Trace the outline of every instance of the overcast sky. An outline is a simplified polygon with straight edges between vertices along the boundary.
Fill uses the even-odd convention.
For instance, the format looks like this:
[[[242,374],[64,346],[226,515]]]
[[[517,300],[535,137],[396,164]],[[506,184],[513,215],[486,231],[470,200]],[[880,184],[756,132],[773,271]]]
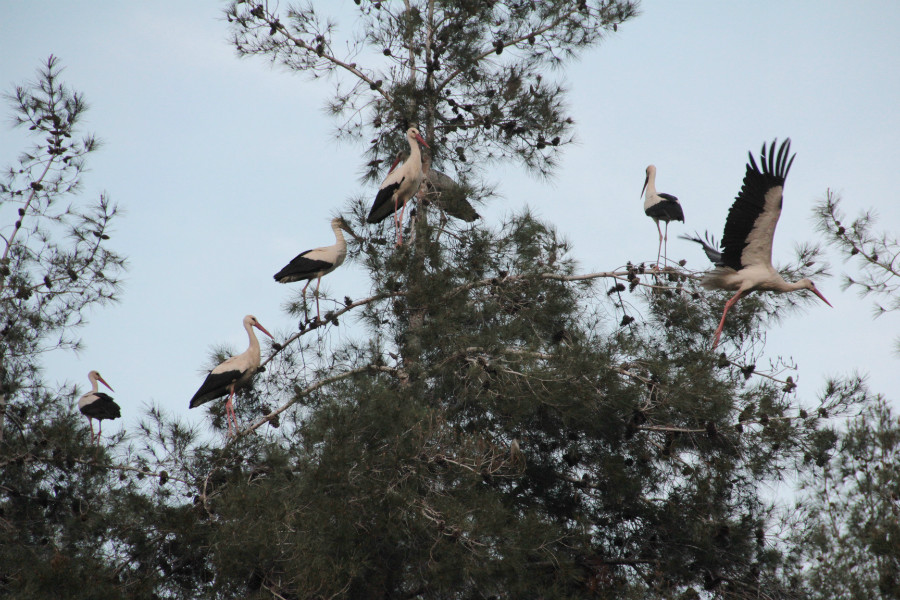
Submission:
[[[198,423],[206,411],[187,411],[188,400],[203,380],[209,347],[226,342],[239,352],[247,347],[240,319],[250,312],[280,340],[297,327],[281,307],[292,291],[273,282],[271,275],[300,251],[334,242],[328,221],[351,195],[374,196],[374,189],[359,182],[362,148],[334,143],[331,133],[335,124],[321,109],[332,85],[287,72],[260,59],[236,59],[222,11],[225,3],[206,0],[149,2],[0,0],[0,86],[4,92],[29,79],[51,53],[61,58],[66,82],[84,93],[91,106],[83,126],[104,140],[105,148],[91,156],[83,194],[93,201],[103,190],[126,211],[116,224],[111,246],[131,261],[120,304],[94,311],[82,333],[86,348],[78,355],[56,355],[46,363],[49,380],[87,386],[86,372],[97,368],[114,388],[128,427],[150,401]],[[774,253],[776,262],[788,262],[795,242],[814,241],[810,207],[831,188],[839,193],[849,214],[876,207],[883,227],[900,231],[900,210],[893,187],[900,151],[900,2],[889,0],[854,3],[827,1],[747,2],[645,0],[641,14],[563,73],[579,142],[567,148],[556,178],[546,183],[511,167],[490,175],[502,195],[478,210],[491,226],[527,205],[570,240],[583,271],[604,270],[655,258],[657,234],[638,197],[648,163],[658,166],[657,188],[680,198],[688,223],[670,226],[669,258],[686,258],[691,268],[707,266],[700,249],[675,237],[680,233],[709,230],[720,236],[727,211],[741,184],[748,149],[757,153],[762,142],[790,136],[797,156],[788,179]],[[900,359],[891,353],[900,314],[872,320],[869,302],[841,290],[836,276],[818,284],[835,309],[818,302],[768,331],[768,356],[792,357],[799,366],[799,397],[811,405],[829,374],[869,373],[871,386],[895,400],[900,380]],[[322,285],[336,296],[362,297],[369,289],[362,269],[350,264],[329,276]],[[21,132],[10,130],[5,104],[0,139],[0,165],[8,166],[23,147]],[[321,5],[353,6],[351,0],[332,0]],[[832,256],[832,272],[839,274],[843,266]]]

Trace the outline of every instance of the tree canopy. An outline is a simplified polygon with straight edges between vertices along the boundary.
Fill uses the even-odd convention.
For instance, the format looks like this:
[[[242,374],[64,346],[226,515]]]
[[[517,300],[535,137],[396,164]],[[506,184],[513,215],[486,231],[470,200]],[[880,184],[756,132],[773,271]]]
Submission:
[[[403,0],[356,0],[358,20],[349,35],[311,3],[291,6],[236,0],[225,10],[234,46],[242,56],[263,58],[316,80],[327,76],[336,88],[329,106],[338,136],[363,145],[368,183],[342,207],[361,238],[349,242],[349,254],[372,283],[366,298],[336,298],[321,319],[307,316],[307,299],[298,290],[286,309],[299,323],[297,333],[263,347],[262,371],[235,403],[241,430],[228,437],[222,403],[206,404],[219,435],[206,436],[153,407],[137,429],[92,448],[72,396],[37,387],[25,393],[22,373],[38,374],[40,335],[70,335],[86,303],[113,300],[123,259],[105,249],[114,208],[103,199],[91,212],[52,213],[54,195],[73,190],[81,159],[96,142],[67,142],[84,100],[59,84],[53,58],[34,89],[17,92],[14,110],[50,141],[3,185],[3,203],[18,202],[33,219],[50,214],[70,229],[28,237],[54,249],[47,254],[23,249],[19,222],[7,231],[3,286],[4,319],[24,329],[20,364],[0,355],[10,401],[2,447],[0,590],[15,597],[390,598],[817,598],[805,568],[813,544],[827,545],[827,532],[811,541],[779,530],[785,522],[770,488],[800,475],[812,486],[856,433],[842,441],[830,420],[867,406],[872,398],[859,376],[829,381],[820,392],[798,387],[791,363],[769,357],[764,329],[795,312],[803,297],[759,295],[744,299],[730,311],[720,348],[709,347],[727,294],[702,291],[699,274],[680,265],[612,264],[606,272],[583,273],[555,226],[524,210],[497,223],[453,215],[448,201],[454,193],[478,205],[492,198],[483,178],[501,161],[511,161],[536,177],[550,175],[573,131],[562,74],[567,65],[637,14],[634,2],[610,0]],[[396,247],[384,227],[364,222],[374,185],[404,145],[408,126],[419,126],[426,140],[424,171],[440,168],[453,185],[422,184],[406,243]],[[817,248],[809,245],[782,273],[789,278],[823,275]],[[44,316],[64,284],[75,298]],[[893,581],[889,558],[877,563],[883,586]],[[53,245],[57,239],[76,240],[68,255]],[[813,495],[823,511],[828,497]]]

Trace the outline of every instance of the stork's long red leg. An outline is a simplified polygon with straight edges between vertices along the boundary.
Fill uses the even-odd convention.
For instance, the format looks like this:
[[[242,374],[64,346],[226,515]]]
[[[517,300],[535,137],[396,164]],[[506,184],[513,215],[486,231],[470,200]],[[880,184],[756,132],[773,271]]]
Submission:
[[[88,417],[91,431],[91,442],[93,445],[94,441],[94,433],[92,421],[94,420],[90,417]]]
[[[659,269],[659,262],[662,251],[663,238],[663,234],[661,228],[660,230],[659,221],[655,219],[655,222],[658,229],[659,237],[658,255],[657,259],[656,264],[657,269]]]
[[[400,208],[398,204],[398,198],[396,192],[393,197],[395,210],[394,211],[394,215],[396,242],[396,246],[402,245],[401,244],[400,220],[398,217],[398,211]]]
[[[403,239],[402,238],[402,228],[403,218],[405,214],[405,208],[406,204],[404,203],[400,210],[400,215],[398,223],[398,246],[402,244]]]
[[[321,321],[319,303],[319,285],[321,281],[321,276],[318,277],[317,284],[315,294],[316,298],[317,310],[317,321]]]
[[[729,310],[740,298],[744,290],[740,290],[730,299],[726,303],[721,320],[715,333],[714,342],[712,348],[715,349],[719,341],[720,336],[724,326],[726,315]]]
[[[668,265],[667,260],[667,237],[668,221],[666,221],[665,227],[665,231],[663,239],[663,256],[662,254],[663,261],[663,265],[666,266]]]
[[[234,421],[235,430],[237,427],[236,416],[235,416],[233,407],[232,400],[234,393],[234,386],[232,385],[230,389],[230,392],[226,402],[226,418],[228,422],[228,434],[232,436],[232,418]]]
[[[306,303],[306,291],[311,282],[311,278],[310,280],[307,280],[307,282],[302,291],[305,318],[309,319],[308,318],[308,313]]]

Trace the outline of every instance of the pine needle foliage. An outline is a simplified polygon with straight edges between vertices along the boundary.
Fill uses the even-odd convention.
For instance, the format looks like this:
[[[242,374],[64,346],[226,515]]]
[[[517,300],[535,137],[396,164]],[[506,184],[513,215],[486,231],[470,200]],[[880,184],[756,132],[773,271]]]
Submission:
[[[48,450],[8,459],[19,482],[4,488],[3,510],[30,526],[18,529],[41,566],[29,573],[21,556],[5,550],[0,589],[36,598],[55,585],[67,591],[93,575],[92,597],[479,599],[794,598],[786,572],[785,545],[772,535],[776,505],[770,487],[828,460],[836,439],[826,422],[865,401],[858,381],[838,381],[818,394],[798,388],[790,361],[766,358],[765,328],[794,309],[795,298],[763,296],[742,300],[731,313],[719,352],[708,347],[726,296],[701,291],[698,274],[679,268],[655,270],[635,261],[597,273],[582,273],[567,241],[550,225],[524,210],[497,223],[456,219],[422,193],[402,246],[394,246],[391,225],[369,226],[364,221],[376,182],[404,144],[406,127],[418,125],[429,145],[423,163],[449,172],[474,203],[488,201],[491,187],[482,181],[496,161],[513,161],[537,177],[548,176],[574,131],[566,107],[563,68],[637,14],[634,2],[613,0],[402,0],[357,0],[355,37],[310,3],[290,6],[236,0],[225,9],[235,47],[242,56],[258,56],[315,79],[329,75],[337,88],[329,107],[338,124],[337,136],[365,144],[365,196],[348,200],[343,210],[360,234],[347,253],[371,283],[367,298],[321,298],[323,318],[309,318],[300,292],[285,305],[298,330],[264,348],[263,371],[235,403],[241,429],[227,438],[220,403],[209,404],[215,436],[204,435],[152,406],[132,436],[89,450],[74,429],[73,395],[59,404],[49,423],[68,426],[63,453],[35,412],[20,415],[35,432],[25,447]],[[92,503],[76,522],[59,513],[15,499],[9,489],[33,491],[57,479],[68,496]],[[819,271],[812,248],[799,250],[791,273]],[[57,551],[69,569],[53,571]]]
[[[725,296],[701,293],[696,275],[676,268],[658,272],[634,263],[603,273],[581,274],[567,244],[552,227],[525,211],[497,224],[455,221],[426,199],[418,204],[404,245],[395,248],[388,226],[366,226],[367,197],[349,201],[346,208],[362,238],[349,243],[349,257],[364,269],[372,286],[368,298],[323,299],[331,308],[319,320],[307,318],[302,298],[287,304],[300,330],[269,348],[264,373],[237,409],[247,427],[224,445],[188,436],[181,450],[137,450],[152,472],[164,469],[175,479],[194,483],[192,503],[212,577],[194,586],[194,593],[210,597],[309,598],[485,598],[790,597],[780,575],[784,554],[766,538],[774,509],[764,492],[828,450],[823,417],[845,411],[859,399],[836,388],[808,401],[813,415],[801,408],[790,366],[777,360],[764,367],[764,327],[791,309],[791,298],[749,298],[731,314],[723,353],[711,353],[708,344]],[[311,4],[284,6],[235,1],[225,10],[239,55],[259,56],[316,79],[328,75],[337,88],[329,109],[338,122],[337,136],[366,144],[365,182],[376,182],[404,144],[406,127],[417,125],[429,144],[424,167],[440,166],[482,202],[488,188],[480,180],[494,162],[512,160],[537,176],[548,176],[573,131],[565,109],[565,85],[552,75],[636,14],[633,3],[610,1],[383,2],[359,0],[355,38]],[[812,248],[788,270],[815,271]],[[149,428],[165,429],[166,418],[152,414]]]
[[[862,297],[873,297],[873,317],[900,310],[900,266],[900,239],[890,231],[878,231],[874,228],[878,220],[875,210],[868,210],[849,222],[841,207],[841,197],[830,189],[814,209],[814,218],[818,229],[824,236],[827,243],[838,251],[845,262],[853,266],[855,272],[843,273],[842,289],[853,289]],[[900,338],[895,346],[900,353]]]
[[[72,597],[115,598],[122,596],[110,541],[111,495],[122,489],[108,468],[109,456],[89,444],[87,424],[74,408],[77,396],[73,388],[53,389],[42,380],[42,359],[48,352],[77,349],[81,343],[76,335],[88,308],[116,301],[124,259],[109,248],[111,224],[118,211],[104,195],[90,203],[79,194],[87,156],[99,147],[96,138],[80,133],[80,123],[87,108],[83,96],[63,83],[58,58],[50,56],[33,81],[17,87],[6,98],[12,108],[14,126],[27,127],[33,143],[5,173],[0,181],[0,359],[0,565],[0,594],[20,598]],[[90,590],[83,585],[89,579],[97,582]]]
[[[802,589],[813,599],[825,598],[846,600],[896,598],[900,592],[900,534],[897,517],[897,500],[900,495],[900,474],[898,470],[900,447],[900,430],[896,414],[884,397],[867,398],[867,407],[843,432],[834,434],[833,448],[803,480],[800,499],[789,521],[792,533],[790,540],[793,545],[787,576],[795,588]]]

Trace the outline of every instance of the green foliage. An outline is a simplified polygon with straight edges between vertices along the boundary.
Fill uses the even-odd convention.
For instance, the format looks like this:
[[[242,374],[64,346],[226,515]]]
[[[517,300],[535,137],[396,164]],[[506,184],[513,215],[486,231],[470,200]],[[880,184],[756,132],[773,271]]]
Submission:
[[[900,593],[900,528],[897,521],[897,500],[900,495],[900,460],[900,429],[895,413],[882,397],[870,400],[865,411],[851,422],[827,456],[802,482],[802,495],[792,519],[793,533],[790,540],[794,547],[788,576],[796,587],[804,589],[811,599],[825,598],[842,600],[896,598]]]
[[[497,160],[515,159],[532,171],[549,176],[563,146],[571,141],[572,119],[565,112],[563,87],[545,76],[600,42],[605,34],[637,14],[634,1],[571,0],[482,2],[478,1],[436,1],[388,2],[358,1],[358,28],[348,39],[340,38],[336,23],[308,3],[284,9],[255,2],[234,1],[225,12],[232,27],[234,45],[242,56],[259,55],[315,78],[328,75],[337,79],[337,90],[329,108],[341,120],[337,135],[361,141],[373,138],[367,150],[369,179],[378,178],[382,161],[391,161],[398,149],[403,149],[405,129],[418,122],[431,148],[435,165],[452,164],[461,176],[477,165],[488,165]],[[355,57],[364,52],[381,57],[358,65]]]
[[[115,300],[119,284],[118,277],[125,265],[124,259],[108,249],[110,223],[118,210],[103,195],[96,203],[86,203],[77,198],[87,155],[96,150],[99,144],[93,136],[78,137],[80,123],[87,106],[82,96],[62,83],[57,59],[51,56],[40,71],[36,82],[19,87],[8,97],[14,112],[13,121],[16,126],[29,127],[35,144],[20,155],[17,165],[8,168],[0,184],[0,210],[4,220],[0,260],[0,381],[1,393],[12,399],[18,390],[40,385],[37,356],[56,348],[77,349],[79,343],[74,333],[83,322],[83,310],[92,305],[102,305]]]
[[[0,214],[7,223],[2,228],[2,255],[0,259],[0,473],[0,593],[22,598],[47,598],[65,590],[68,597],[112,598],[124,596],[117,584],[119,575],[110,549],[111,495],[121,488],[108,471],[109,455],[90,446],[83,420],[73,411],[74,391],[47,389],[40,377],[40,357],[50,350],[78,348],[77,329],[83,322],[83,310],[115,300],[124,259],[107,248],[111,221],[117,211],[103,196],[95,203],[84,203],[77,194],[87,155],[99,146],[92,136],[79,137],[79,124],[87,107],[81,95],[62,84],[57,58],[50,56],[35,82],[19,87],[8,97],[13,109],[15,125],[29,127],[35,143],[8,169],[0,185]],[[84,581],[96,582],[90,589]]]
[[[91,447],[72,407],[75,395],[50,394],[38,387],[12,405],[3,455],[0,543],[0,591],[13,596],[259,598],[793,598],[791,568],[779,539],[772,535],[776,505],[769,486],[828,463],[838,438],[826,421],[866,401],[861,380],[832,381],[817,399],[798,389],[787,362],[765,363],[765,327],[794,305],[790,297],[744,299],[730,314],[719,354],[708,347],[726,296],[701,292],[696,274],[672,268],[657,272],[631,263],[607,272],[582,274],[556,230],[525,211],[495,225],[455,219],[445,207],[424,197],[402,247],[382,227],[365,225],[366,202],[358,198],[346,207],[362,236],[349,243],[348,258],[362,264],[372,285],[368,298],[322,298],[323,319],[301,318],[297,333],[266,348],[265,370],[235,403],[242,427],[235,437],[204,436],[154,407],[131,437]],[[418,123],[431,147],[424,160],[449,168],[471,199],[484,202],[489,192],[472,165],[510,159],[539,174],[549,174],[571,132],[563,88],[548,75],[636,13],[633,3],[612,1],[357,1],[360,31],[340,57],[336,26],[310,6],[286,7],[235,0],[226,11],[239,54],[261,56],[312,76],[333,75],[338,87],[331,107],[343,136],[368,141],[370,181],[401,148],[405,127]],[[871,527],[868,549],[889,557],[889,532]],[[98,275],[91,284],[94,302],[111,297],[115,279]],[[802,249],[790,273],[817,271],[814,249]],[[83,307],[69,303],[58,326],[67,333]],[[214,429],[224,432],[220,403],[209,403]],[[300,295],[286,307],[298,319],[306,312]],[[122,262],[111,254],[105,268],[114,272]]]
[[[817,226],[829,245],[839,251],[845,261],[855,265],[856,274],[843,274],[843,289],[856,289],[861,297],[874,296],[873,315],[877,317],[886,313],[900,310],[900,273],[897,266],[900,255],[900,242],[895,235],[887,231],[880,232],[873,230],[878,218],[874,211],[867,211],[848,224],[840,206],[841,198],[829,189],[824,199],[819,202],[814,209]],[[897,345],[900,350],[900,340]]]

